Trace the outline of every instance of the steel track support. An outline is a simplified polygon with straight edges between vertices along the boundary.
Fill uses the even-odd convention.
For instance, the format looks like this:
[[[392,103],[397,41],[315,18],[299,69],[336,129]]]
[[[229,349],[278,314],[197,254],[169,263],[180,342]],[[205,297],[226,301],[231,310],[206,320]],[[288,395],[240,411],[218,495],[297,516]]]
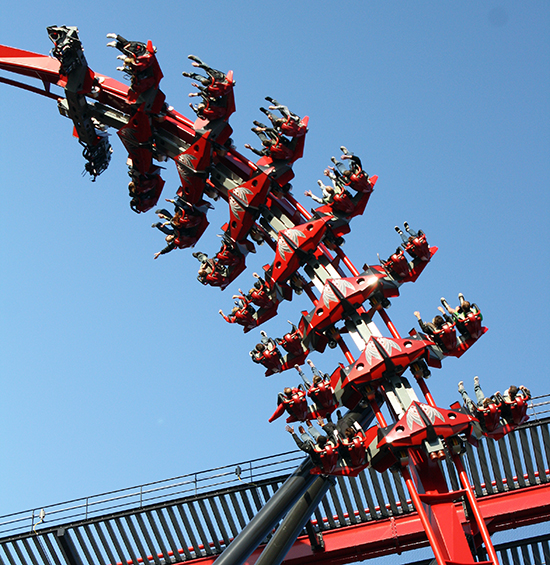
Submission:
[[[216,561],[216,565],[242,565],[273,529],[281,519],[296,503],[318,477],[309,473],[313,465],[308,457],[285,482],[270,499],[266,504],[246,526],[232,542]]]
[[[329,489],[335,482],[334,477],[319,476],[290,511],[281,523],[279,527],[264,549],[255,565],[280,565],[300,534],[303,530],[316,508]]]
[[[68,532],[65,528],[59,528],[55,534],[55,538],[66,561],[70,565],[83,565],[83,564],[71,538]]]

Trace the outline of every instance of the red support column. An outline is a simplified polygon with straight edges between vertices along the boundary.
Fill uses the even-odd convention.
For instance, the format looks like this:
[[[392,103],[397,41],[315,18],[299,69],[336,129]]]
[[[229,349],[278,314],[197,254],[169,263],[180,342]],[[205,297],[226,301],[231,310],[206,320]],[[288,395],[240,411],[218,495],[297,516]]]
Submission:
[[[337,247],[335,251],[337,256],[341,259],[348,268],[352,274],[354,276],[358,276],[361,274],[360,273],[350,260],[344,253],[340,247]]]
[[[384,309],[377,310],[388,328],[390,332],[394,338],[398,339],[401,337],[387,313]]]
[[[312,216],[303,205],[298,202],[291,194],[287,193],[285,196],[286,200],[294,206],[307,221],[311,220]]]
[[[429,390],[425,381],[422,377],[416,377],[416,380],[428,404],[432,407],[436,408],[437,406]]]
[[[404,467],[401,471],[403,477],[412,500],[420,518],[429,541],[438,565],[447,565],[447,560],[441,551],[438,540],[432,527],[423,505],[409,472],[408,468]]]
[[[482,515],[475,496],[473,492],[461,459],[459,455],[453,455],[453,460],[456,468],[459,474],[460,481],[465,491],[480,532],[487,553],[490,561],[498,565],[498,558],[494,548],[484,519]]]
[[[338,335],[337,342],[344,355],[346,359],[349,364],[354,364],[355,360],[349,349],[341,336],[342,335]]]
[[[377,402],[374,399],[369,401],[374,413],[379,425],[382,427],[387,427],[387,423],[379,407]]]

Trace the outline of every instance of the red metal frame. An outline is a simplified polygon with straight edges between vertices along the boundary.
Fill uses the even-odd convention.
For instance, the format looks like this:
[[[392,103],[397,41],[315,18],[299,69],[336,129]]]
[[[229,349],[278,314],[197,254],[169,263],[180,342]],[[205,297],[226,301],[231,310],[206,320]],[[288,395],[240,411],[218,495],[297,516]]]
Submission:
[[[393,406],[392,401],[397,395],[387,374],[399,378],[411,364],[425,359],[436,367],[444,356],[460,356],[487,330],[481,326],[477,334],[455,339],[452,346],[439,343],[437,337],[414,337],[403,340],[384,308],[389,304],[388,298],[398,296],[401,283],[415,281],[438,249],[429,247],[425,235],[420,231],[406,238],[402,247],[412,258],[406,276],[392,276],[385,266],[365,266],[362,275],[340,248],[342,236],[350,232],[349,219],[363,212],[378,177],[367,178],[357,158],[349,154],[342,159],[353,158],[356,169],[348,185],[358,191],[355,195],[342,191],[316,209],[314,217],[284,189],[293,175],[291,164],[303,154],[308,117],[301,119],[299,131],[290,141],[281,135],[255,165],[234,150],[221,147],[232,131],[225,121],[234,110],[233,75],[231,70],[218,85],[214,79],[212,89],[224,87],[225,105],[217,105],[215,96],[205,97],[206,106],[196,110],[200,118],[194,123],[163,104],[164,96],[158,87],[162,75],[150,41],[146,50],[136,61],[145,67],[154,69],[153,75],[140,83],[135,72],[130,87],[85,68],[86,80],[72,95],[89,96],[129,115],[128,124],[118,130],[130,156],[137,186],[139,175],[155,175],[158,168],[152,164],[153,158],[160,158],[152,149],[153,130],[166,131],[191,147],[174,157],[189,205],[198,204],[208,183],[205,171],[220,162],[240,177],[240,185],[221,194],[230,204],[230,217],[226,234],[228,241],[215,258],[202,262],[212,268],[203,282],[223,289],[245,269],[245,255],[253,244],[246,239],[258,216],[260,205],[288,220],[273,230],[269,244],[276,251],[273,263],[266,268],[265,278],[269,288],[290,300],[292,293],[290,279],[309,258],[330,263],[334,279],[318,280],[319,298],[308,285],[304,290],[314,304],[313,311],[304,313],[300,324],[305,354],[299,359],[303,363],[309,349],[324,350],[325,346],[339,344],[350,366],[334,372],[331,385],[357,393],[366,386],[379,390],[389,406],[394,423],[389,427],[373,394],[367,396],[383,434],[383,438],[368,436],[374,450],[387,450],[380,466],[402,461],[401,472],[418,513],[413,521],[409,516],[393,520],[383,526],[373,522],[371,529],[385,528],[386,535],[379,531],[373,541],[360,552],[364,527],[347,528],[325,534],[339,549],[329,551],[330,560],[315,553],[315,562],[343,563],[389,550],[388,540],[397,538],[397,524],[412,526],[399,547],[422,543],[418,531],[418,522],[430,542],[438,565],[474,563],[465,533],[469,531],[479,533],[492,564],[498,564],[481,507],[486,503],[475,498],[460,459],[455,453],[453,458],[463,489],[451,493],[437,462],[446,448],[443,442],[465,431],[471,422],[464,415],[438,409],[424,380],[416,379],[428,403],[423,409],[411,394],[405,403],[402,396]],[[54,58],[0,45],[0,68],[43,80],[45,91],[5,79],[0,81],[51,97],[48,86],[55,83],[69,93],[70,72]],[[377,309],[393,339],[361,334],[366,346],[357,363],[334,325],[345,317],[349,323],[355,314],[362,320]],[[473,515],[466,525],[458,499],[466,496]],[[143,212],[155,205],[164,183],[159,180],[154,197],[137,208]],[[251,316],[245,325],[245,332],[272,316]],[[213,128],[198,141],[199,129],[214,124]],[[192,56],[195,66],[215,72]],[[441,448],[424,448],[423,443],[441,443]],[[340,265],[340,260],[353,275],[346,278]],[[153,92],[148,102],[138,102],[146,92]],[[421,422],[416,428],[408,420],[416,415]],[[292,563],[299,558],[292,552],[285,562]],[[368,299],[372,306],[367,314],[362,304]],[[117,48],[121,50],[124,39],[117,35]],[[347,398],[356,403],[356,393]],[[203,231],[189,242],[194,244]],[[212,150],[212,142],[222,149]],[[311,562],[303,555],[301,563]],[[337,546],[341,539],[348,540],[341,546]]]
[[[343,565],[357,561],[361,561],[429,546],[428,540],[419,513],[414,512],[396,517],[357,524],[323,532],[324,551],[313,551],[308,537],[304,536],[297,539],[284,560],[283,565],[305,565],[312,564]],[[485,521],[490,525],[491,533],[505,531],[550,520],[550,483],[487,496],[476,500]],[[454,503],[455,512],[462,526],[468,525],[461,503]],[[214,564],[218,556],[196,558],[192,562],[201,565],[209,565]],[[262,545],[246,560],[246,565],[254,565],[263,550]],[[164,557],[159,553],[159,560]],[[131,560],[126,565],[133,565]]]

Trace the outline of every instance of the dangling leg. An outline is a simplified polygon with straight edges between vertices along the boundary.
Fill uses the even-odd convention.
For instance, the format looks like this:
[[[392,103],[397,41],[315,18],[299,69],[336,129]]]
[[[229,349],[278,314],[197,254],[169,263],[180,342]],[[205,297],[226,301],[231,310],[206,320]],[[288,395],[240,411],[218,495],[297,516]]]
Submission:
[[[418,237],[419,233],[412,230],[407,222],[404,222],[404,226],[406,231],[413,237],[415,238]]]
[[[173,230],[169,227],[160,222],[158,222],[153,224],[152,223],[152,227],[158,229],[163,233],[167,235],[174,235],[174,234]]]
[[[465,407],[472,413],[475,411],[476,407],[475,403],[472,400],[469,396],[464,387],[463,382],[464,381],[460,381],[458,385],[458,390],[461,394],[464,402]]]
[[[301,369],[298,365],[295,365],[294,367],[297,371],[302,379],[304,383],[308,389],[311,387],[311,384],[307,379],[305,375]]]
[[[474,376],[474,390],[477,402],[479,406],[482,404],[485,397],[480,385],[478,376]]]
[[[403,242],[407,244],[408,238],[402,231],[398,226],[395,226],[395,231],[400,235]]]

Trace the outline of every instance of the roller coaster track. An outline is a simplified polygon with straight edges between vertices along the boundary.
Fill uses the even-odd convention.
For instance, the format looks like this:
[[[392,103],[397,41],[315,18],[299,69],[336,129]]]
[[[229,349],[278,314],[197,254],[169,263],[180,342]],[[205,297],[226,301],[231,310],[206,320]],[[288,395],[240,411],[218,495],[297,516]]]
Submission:
[[[1,77],[1,82],[57,99],[60,114],[72,120],[86,160],[86,169],[94,179],[108,166],[111,150],[105,131],[114,128],[129,153],[131,207],[140,214],[155,206],[164,185],[154,161],[174,160],[182,183],[174,201],[175,213],[159,210],[159,216],[170,221],[156,226],[168,234],[166,252],[195,245],[208,225],[205,196],[228,202],[229,216],[220,251],[213,259],[200,255],[199,281],[224,289],[244,270],[246,254],[261,240],[274,252],[273,262],[266,266],[258,296],[244,294],[226,320],[252,330],[277,314],[278,303],[304,291],[314,305],[279,343],[288,342],[287,355],[281,355],[274,340],[268,340],[270,356],[258,347],[252,358],[267,368],[266,375],[304,364],[308,353],[339,346],[348,365],[339,364],[324,385],[331,395],[307,407],[305,390],[287,389],[272,420],[287,410],[290,422],[328,415],[338,407],[350,409],[338,422],[340,437],[349,429],[354,435],[344,457],[337,437],[300,464],[294,472],[205,493],[77,521],[50,528],[33,522],[32,533],[15,534],[0,541],[9,564],[38,563],[163,563],[190,560],[228,565],[255,562],[259,544],[270,538],[257,560],[259,565],[318,562],[341,563],[430,544],[439,565],[499,562],[489,533],[512,526],[507,506],[515,509],[514,520],[527,523],[547,515],[548,472],[541,455],[549,449],[547,422],[512,431],[525,422],[526,401],[515,401],[508,415],[493,410],[492,421],[481,411],[476,416],[457,405],[448,410],[438,407],[425,382],[429,367],[439,367],[446,356],[459,357],[485,333],[477,306],[462,322],[451,322],[430,336],[414,332],[403,339],[386,312],[390,297],[398,297],[401,284],[415,281],[435,253],[422,232],[407,231],[402,247],[412,258],[410,262],[400,250],[379,266],[356,267],[340,248],[352,218],[362,215],[378,178],[364,174],[360,160],[342,148],[350,169],[337,160],[320,206],[310,214],[293,196],[288,182],[294,177],[291,165],[302,156],[308,121],[268,98],[282,118],[265,111],[274,126],[257,130],[264,147],[256,164],[244,157],[231,145],[228,119],[235,109],[232,72],[221,73],[191,55],[192,62],[208,76],[184,73],[198,81],[203,102],[196,106],[197,121],[191,121],[165,104],[159,85],[162,76],[152,43],[131,42],[112,34],[131,87],[92,71],[86,63],[76,28],[48,27],[56,59],[0,45],[0,69],[42,80],[44,89]],[[484,439],[475,451],[478,418],[484,433],[499,443]],[[422,402],[403,373],[409,368],[423,396]],[[385,338],[372,319],[378,315],[391,336]],[[348,336],[360,352],[356,359],[343,338]],[[308,395],[319,400],[323,396],[314,387],[308,382]],[[52,85],[63,88],[65,97],[51,95]],[[306,527],[309,543],[295,541]],[[20,517],[11,517],[5,524],[17,524]],[[389,423],[380,406],[387,406]]]
[[[150,563],[161,564],[179,562],[212,563],[254,516],[284,484],[300,457],[299,451],[274,456],[160,482],[103,494],[45,508],[45,522],[38,524],[40,508],[0,518],[0,562],[15,565],[37,564],[86,565],[124,563]],[[381,474],[367,470],[356,477],[339,477],[315,510],[311,519],[286,556],[284,564],[347,563],[422,547],[428,544],[421,522],[398,473],[387,471]],[[478,449],[467,449],[466,462],[477,499],[492,533],[548,520],[550,513],[550,418],[526,424],[497,442],[483,438]],[[443,467],[454,489],[459,489],[452,461],[446,460]],[[262,545],[246,562],[255,563],[262,550]],[[464,522],[464,505],[458,504]]]

